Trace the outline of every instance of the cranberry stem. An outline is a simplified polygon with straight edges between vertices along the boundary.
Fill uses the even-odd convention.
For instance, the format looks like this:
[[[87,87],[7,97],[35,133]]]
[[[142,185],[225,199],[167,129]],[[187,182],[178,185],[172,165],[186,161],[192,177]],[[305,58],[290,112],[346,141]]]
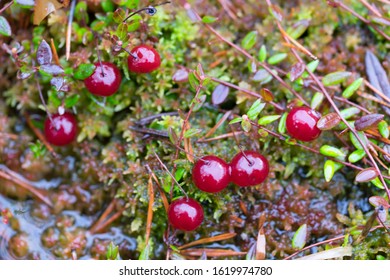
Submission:
[[[244,152],[241,145],[240,144],[238,139],[236,135],[236,131],[234,130],[232,125],[230,123],[229,126],[231,129],[233,133],[233,136],[238,147],[241,152],[246,160],[248,161],[249,166],[252,166],[254,163],[251,161],[249,159]]]
[[[43,96],[40,84],[36,76],[35,74],[36,82],[40,98],[43,105],[49,118],[51,123],[53,122],[52,116],[48,109],[48,108]]]
[[[208,164],[209,164],[209,161],[206,160],[202,158],[197,156],[194,154],[190,153],[184,149],[180,147],[177,145],[175,145],[176,148],[186,153],[187,154],[188,154],[194,157],[198,160],[202,161]]]
[[[96,39],[96,47],[97,55],[101,70],[101,74],[103,78],[105,75],[103,66],[101,58],[101,54],[99,49],[98,46],[98,42]]]
[[[186,199],[188,199],[188,195],[187,194],[181,186],[177,181],[170,171],[168,169],[164,163],[163,163],[155,151],[154,154],[156,158],[159,162],[160,164],[164,169],[170,176],[174,181],[177,185],[183,194],[185,195]]]
[[[154,9],[154,7],[163,5],[172,3],[169,1],[165,1],[167,2],[164,2],[157,4],[153,6],[150,6],[142,8],[132,13],[123,20],[123,22],[127,21],[128,19],[137,14],[146,10],[153,9]]]

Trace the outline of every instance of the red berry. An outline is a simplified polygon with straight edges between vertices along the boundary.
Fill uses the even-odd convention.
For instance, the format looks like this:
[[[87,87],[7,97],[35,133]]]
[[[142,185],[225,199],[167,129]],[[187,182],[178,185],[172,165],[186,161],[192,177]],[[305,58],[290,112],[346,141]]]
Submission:
[[[130,71],[137,73],[150,73],[160,67],[161,61],[160,57],[157,51],[152,47],[145,45],[140,45],[132,49],[131,54],[128,58],[128,67]]]
[[[320,118],[320,114],[314,110],[308,107],[294,107],[288,114],[286,120],[286,126],[287,130],[291,137],[295,138],[295,139],[307,142],[314,140],[321,134],[321,130],[317,128],[317,123]]]
[[[95,95],[102,96],[110,96],[114,94],[119,89],[121,82],[122,78],[119,69],[113,64],[109,62],[102,62],[101,65],[98,61],[95,65],[96,67],[92,75],[84,80],[85,85],[89,92]]]
[[[204,216],[203,209],[201,205],[195,200],[191,198],[187,198],[183,197],[173,201],[170,205],[168,211],[168,218],[171,224],[177,229],[186,231],[190,231],[194,230],[202,223]]]
[[[76,138],[77,130],[77,124],[75,116],[71,113],[65,112],[63,115],[55,114],[51,116],[52,122],[49,117],[45,121],[44,126],[44,130],[45,136],[47,141],[52,144],[57,146],[61,146],[66,145],[72,142]]]
[[[200,190],[211,193],[215,193],[220,191],[227,187],[230,181],[229,166],[225,161],[216,156],[206,156],[196,162],[193,168],[192,173],[193,182]]]
[[[264,181],[268,175],[269,171],[269,165],[267,159],[263,156],[255,151],[245,151],[241,152],[234,157],[230,163],[231,181],[238,185],[242,187],[258,185]]]

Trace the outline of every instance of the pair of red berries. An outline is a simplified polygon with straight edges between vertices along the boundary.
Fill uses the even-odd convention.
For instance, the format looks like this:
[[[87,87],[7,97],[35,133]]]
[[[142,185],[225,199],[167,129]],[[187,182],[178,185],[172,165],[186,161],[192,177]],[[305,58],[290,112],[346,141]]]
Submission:
[[[113,95],[118,90],[121,83],[122,79],[119,69],[113,64],[109,62],[104,62],[100,63],[95,63],[96,68],[92,75],[85,79],[84,82],[86,87],[92,94],[105,97]],[[57,146],[63,146],[71,143],[76,138],[77,132],[77,122],[75,116],[72,114],[67,112],[62,115],[56,114],[46,119],[44,129],[45,136],[48,142]],[[128,70],[137,73],[148,73],[157,69],[161,63],[160,57],[157,51],[152,47],[145,45],[141,45],[134,48],[128,58]]]
[[[255,151],[242,151],[235,156],[229,164],[223,160],[216,156],[210,155],[202,158],[196,162],[193,168],[192,173],[193,182],[200,190],[211,193],[216,193],[226,188],[230,182],[232,182],[241,187],[253,186],[262,183],[268,175],[269,171],[269,164],[266,158],[262,155]]]
[[[100,62],[95,63],[96,68],[92,75],[84,80],[85,85],[89,92],[95,95],[102,96],[111,96],[118,90],[122,79],[120,72],[117,66],[109,62]],[[161,63],[160,57],[157,51],[152,47],[145,45],[141,45],[132,49],[128,58],[128,67],[129,71],[142,74],[143,73],[149,73],[157,69]]]
[[[227,187],[230,181],[242,187],[257,185],[263,182],[269,173],[269,165],[267,159],[260,154],[254,151],[245,151],[238,154],[233,158],[230,164],[216,156],[211,155],[203,157],[194,164],[192,175],[194,183],[200,190],[211,193],[215,193],[220,191]],[[175,228],[186,231],[191,231],[196,229],[202,222],[204,218],[203,208],[197,201],[191,198],[181,198],[172,202],[168,210],[168,220]]]

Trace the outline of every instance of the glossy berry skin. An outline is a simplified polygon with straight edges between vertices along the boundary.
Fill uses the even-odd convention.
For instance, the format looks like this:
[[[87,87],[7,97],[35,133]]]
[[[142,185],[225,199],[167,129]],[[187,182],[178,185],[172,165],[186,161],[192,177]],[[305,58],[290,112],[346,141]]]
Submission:
[[[304,106],[305,107],[296,107],[291,110],[288,114],[286,120],[286,127],[288,132],[290,136],[298,140],[306,142],[312,141],[319,137],[321,133],[321,130],[317,128],[317,123],[320,118],[321,117],[319,113],[312,109]]]
[[[190,198],[183,197],[173,201],[170,205],[168,211],[168,219],[172,226],[180,230],[187,231],[191,231],[196,229],[202,223],[204,218],[204,214],[202,206],[194,199]]]
[[[56,146],[63,146],[71,143],[76,138],[77,132],[77,122],[75,116],[69,112],[65,112],[63,115],[55,114],[51,115],[52,121],[48,117],[45,121],[44,126],[44,132],[46,140],[50,143]]]
[[[269,164],[266,158],[262,155],[255,151],[245,151],[237,154],[232,160],[230,164],[231,181],[241,187],[253,186],[261,183],[265,180],[268,175],[269,171]]]
[[[230,181],[230,177],[229,166],[225,161],[216,156],[211,155],[203,157],[195,163],[192,172],[192,178],[195,185],[201,190],[205,192],[214,193],[218,192],[222,190],[227,187]]]
[[[140,45],[132,49],[131,54],[128,58],[128,67],[129,71],[137,73],[149,73],[155,70],[160,67],[161,61],[160,56],[156,50],[152,47],[147,45]]]
[[[95,65],[96,67],[92,75],[85,79],[84,83],[89,92],[95,95],[99,96],[103,96],[105,97],[110,96],[117,92],[120,86],[122,78],[119,69],[113,64],[109,62],[102,62],[101,65],[98,61]]]

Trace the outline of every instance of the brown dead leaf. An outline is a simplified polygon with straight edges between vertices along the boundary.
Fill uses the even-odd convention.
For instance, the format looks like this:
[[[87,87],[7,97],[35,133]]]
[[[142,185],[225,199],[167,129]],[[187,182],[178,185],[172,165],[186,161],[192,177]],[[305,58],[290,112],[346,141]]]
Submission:
[[[237,235],[235,234],[237,233],[225,233],[223,234],[222,234],[211,237],[204,238],[191,242],[179,247],[178,249],[180,250],[198,245],[214,242],[216,242],[232,238]]]
[[[51,13],[55,11],[64,7],[64,4],[59,2],[56,0],[36,0],[35,3],[34,13],[33,18],[33,22],[35,25],[39,25],[42,20]]]
[[[205,248],[207,249],[198,248],[200,249],[190,249],[179,251],[183,255],[199,257],[203,255],[202,254],[206,253],[207,257],[223,257],[238,256],[242,256],[247,254],[247,252],[239,252],[227,249],[211,249]]]

